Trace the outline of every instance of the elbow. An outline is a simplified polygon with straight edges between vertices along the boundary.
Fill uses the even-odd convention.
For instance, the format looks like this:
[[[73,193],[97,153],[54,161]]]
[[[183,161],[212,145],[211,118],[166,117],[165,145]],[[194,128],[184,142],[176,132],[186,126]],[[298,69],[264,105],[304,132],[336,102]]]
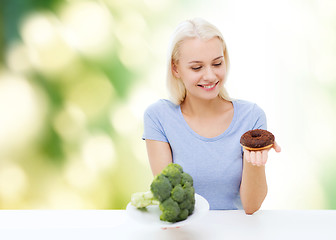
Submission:
[[[258,211],[260,209],[263,202],[266,196],[266,192],[265,195],[261,198],[257,199],[259,200],[254,199],[249,201],[242,201],[243,208],[245,212],[247,215],[251,215]]]
[[[266,197],[267,193],[267,187],[264,192],[256,196],[249,196],[243,195],[241,194],[242,205],[244,210],[247,215],[251,215],[258,211],[260,209],[263,202]]]
[[[245,214],[247,215],[251,215],[253,214],[260,209],[260,206],[246,206],[248,207],[244,207]]]
[[[245,212],[247,215],[251,215],[258,211],[261,207],[262,204],[265,197],[264,195],[264,197],[256,201],[255,202],[255,198],[253,202],[253,200],[247,201],[242,201],[243,208]]]

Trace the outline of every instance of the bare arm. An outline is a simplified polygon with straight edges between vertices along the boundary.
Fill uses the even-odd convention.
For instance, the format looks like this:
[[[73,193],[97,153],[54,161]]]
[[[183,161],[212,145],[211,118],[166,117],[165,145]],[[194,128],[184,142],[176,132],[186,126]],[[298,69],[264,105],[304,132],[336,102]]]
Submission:
[[[154,176],[160,173],[164,167],[168,165],[170,163],[172,163],[172,156],[171,149],[169,143],[165,142],[158,141],[152,140],[146,140],[146,144],[148,156],[152,172]]]
[[[267,185],[265,171],[265,165],[267,161],[269,148],[268,150],[256,151],[250,151],[244,150],[243,163],[243,169],[242,180],[240,189],[240,193],[242,204],[246,214],[252,214],[258,210],[261,206],[267,194]],[[282,148],[275,143],[273,147],[276,152],[280,152]]]
[[[252,214],[259,209],[267,194],[267,185],[265,173],[265,166],[255,166],[251,163],[246,160],[246,155],[244,151],[243,169],[242,180],[240,189],[240,193],[242,204],[246,214]]]

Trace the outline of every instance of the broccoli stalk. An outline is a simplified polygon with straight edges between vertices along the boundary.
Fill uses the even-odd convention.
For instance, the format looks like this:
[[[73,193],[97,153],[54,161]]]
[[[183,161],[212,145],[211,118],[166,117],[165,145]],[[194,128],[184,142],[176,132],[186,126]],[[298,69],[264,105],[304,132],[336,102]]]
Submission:
[[[144,208],[150,205],[155,205],[159,204],[159,207],[162,212],[159,220],[171,222],[173,223],[184,220],[193,213],[195,204],[195,194],[192,177],[187,173],[185,173],[180,165],[172,163],[162,170],[162,172],[155,177],[150,186],[150,191],[146,192],[133,193],[131,200],[131,204],[138,208]]]
[[[148,192],[142,192],[134,193],[131,198],[131,204],[137,208],[144,208],[150,205],[159,205],[160,202],[158,200],[154,199],[153,193],[150,191],[146,191]]]

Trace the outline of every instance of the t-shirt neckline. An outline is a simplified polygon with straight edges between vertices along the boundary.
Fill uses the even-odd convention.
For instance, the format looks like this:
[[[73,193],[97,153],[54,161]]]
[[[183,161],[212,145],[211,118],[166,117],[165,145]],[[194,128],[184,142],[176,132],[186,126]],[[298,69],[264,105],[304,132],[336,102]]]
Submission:
[[[192,135],[201,140],[207,142],[211,142],[216,141],[222,138],[228,134],[230,132],[234,125],[236,121],[237,115],[237,111],[238,111],[236,103],[234,100],[232,100],[233,108],[234,111],[232,120],[228,128],[222,133],[217,136],[210,138],[209,138],[202,136],[194,131],[189,125],[186,121],[183,115],[180,104],[179,106],[178,104],[178,110],[180,119],[181,119],[183,124],[188,130]]]

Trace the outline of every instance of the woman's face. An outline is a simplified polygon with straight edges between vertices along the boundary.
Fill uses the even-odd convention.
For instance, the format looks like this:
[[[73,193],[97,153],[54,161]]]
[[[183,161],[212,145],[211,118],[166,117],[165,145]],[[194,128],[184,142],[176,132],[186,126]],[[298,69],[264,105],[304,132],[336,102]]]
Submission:
[[[209,40],[203,40],[196,38],[186,39],[180,46],[179,51],[179,59],[177,64],[172,66],[172,70],[175,77],[182,80],[186,88],[187,93],[186,97],[194,97],[208,100],[216,98],[219,94],[219,90],[222,86],[225,78],[226,68],[224,60],[222,42],[217,38],[213,38]]]

